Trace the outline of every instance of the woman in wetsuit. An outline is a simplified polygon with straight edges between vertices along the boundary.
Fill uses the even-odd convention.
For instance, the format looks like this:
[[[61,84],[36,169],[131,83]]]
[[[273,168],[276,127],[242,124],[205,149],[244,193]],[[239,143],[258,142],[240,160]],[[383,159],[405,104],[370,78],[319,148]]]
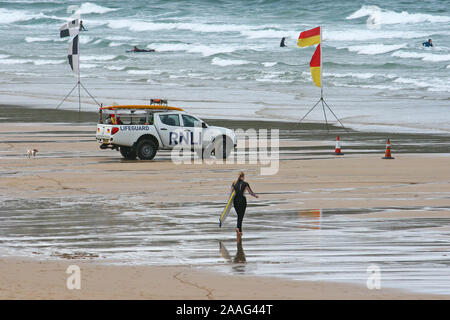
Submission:
[[[253,197],[258,198],[258,197],[251,189],[249,185],[245,180],[245,176],[244,172],[240,172],[238,178],[232,185],[232,191],[235,190],[234,205],[237,215],[237,225],[236,229],[237,237],[237,241],[240,241],[242,234],[242,223],[244,216],[247,204],[246,198],[244,195],[247,190]]]

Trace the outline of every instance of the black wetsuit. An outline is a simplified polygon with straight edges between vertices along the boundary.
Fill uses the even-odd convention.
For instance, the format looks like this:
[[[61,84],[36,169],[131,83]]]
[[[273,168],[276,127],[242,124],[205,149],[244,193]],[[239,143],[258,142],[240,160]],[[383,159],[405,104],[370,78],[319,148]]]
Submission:
[[[242,232],[242,223],[244,216],[247,204],[247,201],[245,195],[244,197],[244,193],[246,189],[249,185],[248,183],[242,180],[240,180],[235,184],[234,182],[233,185],[232,185],[236,193],[235,192],[234,203],[234,207],[236,211],[238,217],[237,218],[237,227],[239,230],[239,232]]]

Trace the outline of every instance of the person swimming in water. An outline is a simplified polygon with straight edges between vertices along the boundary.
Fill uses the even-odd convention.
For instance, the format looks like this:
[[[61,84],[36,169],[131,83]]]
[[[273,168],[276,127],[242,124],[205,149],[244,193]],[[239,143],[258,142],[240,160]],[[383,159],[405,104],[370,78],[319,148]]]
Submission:
[[[235,190],[235,195],[233,204],[237,214],[237,227],[236,225],[237,243],[241,240],[243,234],[242,231],[242,224],[247,204],[246,198],[244,195],[247,190],[251,196],[258,198],[258,196],[252,190],[249,185],[245,180],[245,176],[244,172],[240,172],[237,180],[233,183],[231,187],[231,191]]]
[[[283,37],[281,40],[280,45],[280,47],[287,47],[285,43],[285,39],[287,38]]]
[[[155,52],[155,49],[150,49],[148,50],[144,49],[140,49],[136,47],[138,46],[133,46],[135,47],[131,50],[127,51],[128,52]]]
[[[84,27],[83,22],[84,21],[80,20],[79,29],[79,31],[86,31],[88,30]]]
[[[422,45],[426,47],[433,47],[432,39],[428,39],[428,41],[424,42]]]

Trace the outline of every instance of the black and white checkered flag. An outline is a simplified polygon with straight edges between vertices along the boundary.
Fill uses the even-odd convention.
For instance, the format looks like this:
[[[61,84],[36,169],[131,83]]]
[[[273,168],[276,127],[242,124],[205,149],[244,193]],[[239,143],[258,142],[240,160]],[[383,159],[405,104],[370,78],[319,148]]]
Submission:
[[[69,47],[68,56],[69,63],[74,73],[78,74],[79,70],[79,35],[76,35],[72,40]]]
[[[79,34],[80,24],[80,20],[78,19],[65,23],[60,29],[60,36],[61,38],[66,37],[71,37],[75,36]]]

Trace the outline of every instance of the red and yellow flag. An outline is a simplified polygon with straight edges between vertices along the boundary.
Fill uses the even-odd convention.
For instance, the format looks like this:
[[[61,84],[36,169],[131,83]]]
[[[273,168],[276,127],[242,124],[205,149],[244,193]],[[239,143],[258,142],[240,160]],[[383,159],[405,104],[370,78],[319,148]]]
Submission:
[[[320,44],[319,44],[316,49],[314,53],[310,62],[311,75],[313,80],[316,85],[316,86],[321,87],[321,51]]]
[[[299,47],[304,47],[313,45],[318,44],[320,44],[321,27],[316,27],[316,28],[309,30],[301,32],[297,43]]]

